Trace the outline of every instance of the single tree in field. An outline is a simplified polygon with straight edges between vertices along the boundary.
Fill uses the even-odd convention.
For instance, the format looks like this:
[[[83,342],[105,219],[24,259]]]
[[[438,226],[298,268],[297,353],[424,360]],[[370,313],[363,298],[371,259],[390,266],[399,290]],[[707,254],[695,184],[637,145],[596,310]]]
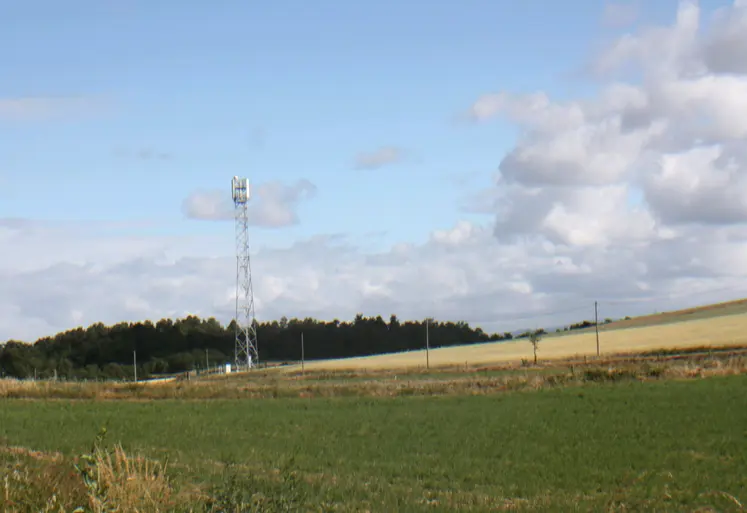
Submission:
[[[540,341],[542,337],[542,333],[541,330],[536,330],[531,332],[528,338],[533,348],[534,360],[534,364],[537,365],[537,349]]]

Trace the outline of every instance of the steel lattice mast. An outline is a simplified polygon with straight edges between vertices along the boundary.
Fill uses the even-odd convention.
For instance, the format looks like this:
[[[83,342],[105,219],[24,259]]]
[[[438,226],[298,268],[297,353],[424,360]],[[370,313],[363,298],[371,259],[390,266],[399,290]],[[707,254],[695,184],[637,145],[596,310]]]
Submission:
[[[248,179],[244,178],[234,177],[232,181],[232,193],[235,209],[236,255],[236,305],[235,328],[235,363],[238,368],[245,367],[250,367],[258,362],[258,346],[251,270],[250,261],[248,227],[248,214],[247,205],[250,198],[250,190]]]

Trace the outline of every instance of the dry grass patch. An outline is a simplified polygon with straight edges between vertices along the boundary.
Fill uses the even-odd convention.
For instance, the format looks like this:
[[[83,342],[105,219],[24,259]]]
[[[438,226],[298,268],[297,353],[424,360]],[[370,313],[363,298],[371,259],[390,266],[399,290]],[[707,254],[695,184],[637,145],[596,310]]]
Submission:
[[[54,462],[56,463],[62,461],[63,457],[59,452],[49,452],[35,451],[25,447],[11,446],[0,446],[0,452],[10,455],[20,456],[43,461]]]
[[[133,513],[181,511],[191,511],[192,494],[177,493],[166,475],[166,465],[138,456],[128,455],[120,445],[115,445],[110,451],[101,445],[103,434],[98,437],[90,454],[86,454],[72,460],[65,460],[60,453],[46,453],[22,447],[0,447],[0,453],[5,464],[0,469],[0,481],[2,485],[2,511],[9,513],[32,511],[53,512]]]
[[[702,353],[644,357],[626,356],[586,362],[579,360],[553,361],[538,365],[520,366],[495,365],[476,368],[450,367],[440,369],[435,374],[419,370],[396,372],[391,370],[354,372],[344,371],[337,378],[334,372],[269,376],[263,379],[250,377],[180,383],[174,383],[170,386],[148,387],[138,385],[100,384],[93,395],[87,394],[80,399],[143,401],[170,399],[194,400],[244,398],[383,397],[411,396],[481,395],[520,390],[572,385],[592,381],[612,381],[626,378],[641,380],[668,378],[695,378],[747,373],[747,355],[738,351],[715,351]],[[74,396],[68,384],[58,383],[52,386],[35,389],[27,396],[30,389],[24,386],[8,395],[15,398],[47,399]]]
[[[80,469],[89,492],[89,506],[93,512],[98,513],[113,511],[153,512],[170,511],[176,506],[175,495],[165,473],[166,465],[140,457],[128,456],[120,445],[115,445],[112,451],[107,451],[97,448],[92,456],[87,459],[88,466]]]
[[[87,502],[87,492],[81,480],[71,467],[60,459],[52,457],[40,457],[38,452],[13,448],[13,450],[4,450],[0,466],[0,511],[7,513],[20,513],[30,511],[49,513],[68,513]]]
[[[116,387],[117,385],[113,383],[108,384],[96,382],[59,382],[51,380],[32,380],[0,379],[0,398],[58,398],[62,399],[69,398],[88,398],[92,399],[97,398],[105,387]]]

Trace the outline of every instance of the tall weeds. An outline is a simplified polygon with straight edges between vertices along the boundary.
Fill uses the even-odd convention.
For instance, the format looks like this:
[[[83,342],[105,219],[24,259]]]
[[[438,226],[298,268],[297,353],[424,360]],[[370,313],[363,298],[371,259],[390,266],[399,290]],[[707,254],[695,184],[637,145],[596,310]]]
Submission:
[[[266,513],[302,511],[306,504],[307,485],[294,470],[292,457],[275,472],[261,475],[236,465],[225,465],[221,483],[202,493],[197,489],[188,491],[178,489],[166,475],[167,464],[128,454],[119,443],[107,448],[105,442],[106,430],[102,429],[96,438],[89,453],[78,456],[71,464],[58,453],[50,454],[17,447],[0,447],[0,455],[8,460],[0,469],[0,512],[5,513],[171,513]]]
[[[2,512],[7,513],[18,513],[32,511],[41,511],[47,513],[158,513],[174,511],[191,511],[189,496],[176,492],[166,475],[166,465],[137,456],[129,456],[119,443],[108,449],[104,444],[105,430],[101,431],[89,453],[79,456],[73,464],[64,461],[60,456],[7,447],[2,451],[5,457],[15,457],[2,468]]]
[[[82,478],[88,492],[88,509],[94,513],[120,512],[124,507],[133,512],[157,512],[171,511],[176,505],[172,488],[165,474],[166,465],[140,457],[128,456],[120,444],[115,444],[112,449],[108,449],[102,444],[106,431],[102,430],[89,454],[81,456],[75,466]]]

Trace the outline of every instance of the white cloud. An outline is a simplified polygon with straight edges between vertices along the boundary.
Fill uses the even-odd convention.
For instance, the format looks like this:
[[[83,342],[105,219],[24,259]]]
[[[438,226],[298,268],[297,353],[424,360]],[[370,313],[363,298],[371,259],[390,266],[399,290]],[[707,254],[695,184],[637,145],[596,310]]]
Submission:
[[[271,228],[277,228],[293,225],[299,222],[297,209],[301,202],[312,197],[316,194],[316,186],[307,180],[300,180],[289,186],[278,181],[267,182],[251,188],[252,197],[248,205],[249,224]],[[228,220],[234,218],[234,206],[230,197],[230,191],[211,190],[193,192],[183,201],[183,212],[189,218],[207,220]]]
[[[602,247],[625,244],[629,245],[648,241],[657,236],[657,226],[651,215],[644,208],[627,206],[629,191],[625,184],[593,188],[585,188],[574,190],[568,201],[554,203],[537,230],[545,234],[548,239],[567,246],[576,247]]]
[[[715,145],[694,148],[682,153],[671,155],[663,154],[656,170],[645,177],[645,186],[649,203],[665,223],[700,223],[720,225],[742,223],[747,222],[747,153],[741,148],[731,148],[726,145]]]
[[[354,168],[359,169],[372,170],[397,163],[404,159],[405,153],[403,149],[393,146],[385,146],[371,152],[362,152],[357,155],[355,159]]]
[[[739,72],[735,56],[713,68],[711,51],[728,33],[732,54],[747,46],[747,31],[736,30],[747,18],[747,5],[738,2],[717,12],[714,23],[701,32],[701,15],[697,2],[681,1],[673,26],[646,28],[638,34],[625,35],[597,57],[596,69],[610,77],[621,73],[631,81],[606,83],[596,98],[555,102],[543,93],[516,95],[503,92],[488,94],[476,100],[468,112],[475,121],[503,115],[520,127],[522,136],[499,164],[499,186],[506,199],[497,204],[497,234],[533,233],[537,230],[553,228],[565,243],[602,244],[626,238],[624,227],[629,223],[640,237],[655,239],[666,236],[678,224],[699,224],[741,223],[747,221],[747,153],[743,149],[747,140],[747,118],[735,114],[747,111],[747,74]],[[643,194],[645,210],[634,210],[618,197],[596,202],[613,191]],[[558,223],[575,226],[572,231],[559,229]],[[617,231],[609,225],[616,217]]]
[[[436,231],[424,244],[402,244],[382,253],[365,253],[342,237],[316,236],[281,248],[261,248],[253,253],[252,262],[258,318],[267,320],[287,316],[352,319],[357,312],[423,319],[427,316],[481,323],[486,329],[505,330],[586,319],[593,313],[593,300],[600,299],[605,316],[618,316],[712,298],[693,288],[692,279],[705,291],[731,285],[747,273],[743,257],[747,244],[747,231],[735,227],[703,231],[670,240],[661,239],[649,245],[619,245],[613,252],[599,246],[558,244],[535,236],[508,245],[496,239],[489,228],[461,221],[449,229]],[[235,266],[230,236],[224,240],[203,237],[139,239],[117,234],[101,241],[96,230],[32,223],[16,223],[12,229],[6,228],[2,246],[12,230],[15,247],[24,250],[7,256],[0,271],[0,339],[32,339],[64,329],[100,321],[110,323],[194,314],[217,317],[226,323],[233,315]],[[22,265],[24,259],[54,244],[56,256]],[[604,303],[607,298],[637,302]]]
[[[744,0],[734,2],[738,9],[721,8],[717,12],[707,42],[703,47],[703,54],[706,65],[714,72],[727,73],[733,72],[738,73],[747,73],[747,23],[747,11]]]
[[[75,116],[96,114],[111,106],[104,97],[85,96],[40,97],[34,97],[0,98],[0,120],[19,121],[35,121]]]
[[[471,210],[490,215],[490,224],[463,221],[436,229],[423,244],[401,243],[381,253],[366,253],[344,237],[320,235],[283,247],[255,249],[252,262],[259,319],[289,316],[351,319],[358,312],[422,319],[427,316],[478,323],[490,331],[545,326],[592,317],[594,301],[599,299],[602,317],[630,315],[747,295],[747,219],[747,128],[744,119],[747,77],[736,56],[716,58],[713,48],[727,44],[738,55],[747,32],[722,27],[741,27],[747,4],[736,4],[718,13],[711,25],[703,22],[696,4],[684,3],[671,27],[653,27],[623,38],[598,57],[598,68],[608,79],[593,98],[555,101],[546,93],[517,94],[501,91],[477,98],[468,115],[482,122],[501,115],[516,125],[521,136],[500,163],[494,186],[465,201]],[[0,247],[13,249],[0,252],[0,338],[32,338],[81,324],[182,315],[215,315],[225,322],[232,316],[235,269],[231,231],[224,239],[135,237],[110,231],[103,239],[91,228],[6,220],[0,223]],[[297,204],[315,190],[307,181],[293,185],[265,184],[258,187],[252,213],[254,224],[281,227],[298,221]],[[184,206],[189,216],[211,219],[231,219],[233,210],[226,191],[190,196]]]

